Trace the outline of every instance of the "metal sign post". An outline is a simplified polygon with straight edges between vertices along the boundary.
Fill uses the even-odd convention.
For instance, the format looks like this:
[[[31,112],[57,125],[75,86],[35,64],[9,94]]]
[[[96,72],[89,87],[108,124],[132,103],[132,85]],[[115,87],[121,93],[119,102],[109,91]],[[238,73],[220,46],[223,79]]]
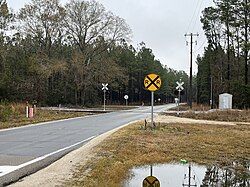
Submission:
[[[154,92],[160,89],[161,85],[161,79],[159,75],[154,74],[150,74],[146,76],[144,80],[144,85],[147,90],[151,91],[151,126],[153,130],[154,127],[153,114],[154,98]]]
[[[104,90],[104,112],[106,109],[105,105],[106,97],[106,90]]]
[[[181,82],[181,78],[179,82],[178,81],[176,82],[177,84],[176,90],[178,90],[178,111],[177,115],[179,116],[180,108],[179,110],[180,100],[180,94],[183,89],[184,91],[184,86],[183,88],[184,82]]]
[[[154,92],[151,92],[151,127],[153,128],[154,127],[153,114],[154,98]]]
[[[126,107],[128,104],[128,97],[129,99],[128,95],[125,95],[124,98],[126,101]]]
[[[104,112],[106,109],[106,105],[105,107],[106,103],[106,92],[108,89],[107,85],[108,87],[108,83],[104,84],[106,83],[102,83],[102,87],[103,85],[102,89],[104,93]]]

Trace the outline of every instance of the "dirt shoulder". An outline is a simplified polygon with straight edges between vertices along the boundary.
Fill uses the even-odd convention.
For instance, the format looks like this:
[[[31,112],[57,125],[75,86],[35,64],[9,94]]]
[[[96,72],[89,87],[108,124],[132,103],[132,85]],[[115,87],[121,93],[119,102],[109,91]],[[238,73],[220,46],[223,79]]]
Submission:
[[[155,163],[177,162],[181,159],[184,159],[201,164],[217,164],[226,165],[234,161],[249,161],[247,157],[250,153],[249,145],[250,135],[250,124],[241,125],[233,123],[187,119],[170,116],[157,116],[157,130],[153,131],[149,130],[144,130],[144,125],[142,121],[128,126],[124,128],[119,128],[104,134],[92,140],[81,148],[70,153],[48,167],[30,176],[23,179],[12,186],[93,186],[105,185],[114,186],[120,186],[123,181],[130,176],[129,171],[133,166]]]

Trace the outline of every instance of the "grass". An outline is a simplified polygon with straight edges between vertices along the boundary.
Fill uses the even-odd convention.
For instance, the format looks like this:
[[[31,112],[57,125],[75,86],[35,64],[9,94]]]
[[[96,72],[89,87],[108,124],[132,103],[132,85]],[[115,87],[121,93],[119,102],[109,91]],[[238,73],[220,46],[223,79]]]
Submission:
[[[197,119],[207,120],[224,121],[241,122],[250,122],[250,110],[226,110],[224,111],[216,110],[214,111],[213,111],[205,113],[196,113],[192,112],[182,113],[181,112],[180,117],[190,118]]]
[[[210,110],[210,106],[209,105],[205,105],[193,103],[192,106],[192,111],[206,111]],[[180,105],[180,111],[189,111],[190,109],[189,105],[185,104],[184,105]],[[172,108],[171,110],[176,111],[178,111],[178,107],[174,107],[176,108]]]
[[[250,162],[249,158],[250,152],[250,125],[222,126],[223,125],[178,124],[161,124],[155,131],[147,130],[143,130],[143,123],[137,123],[122,129],[106,140],[97,147],[95,151],[95,156],[87,164],[79,165],[77,171],[75,171],[71,180],[66,182],[66,186],[80,186],[93,187],[97,186],[110,187],[122,186],[123,181],[130,177],[129,170],[136,166],[165,163],[178,162],[183,159],[200,164],[210,165],[217,164],[222,166],[229,165],[234,161]]]
[[[32,118],[26,118],[25,115],[25,104],[19,104],[14,103],[10,104],[4,104],[0,105],[0,129],[4,129],[9,128],[22,126],[35,123],[44,122],[54,120],[64,119],[88,115],[87,113],[79,112],[60,112],[48,110],[40,110],[38,109],[34,117]]]

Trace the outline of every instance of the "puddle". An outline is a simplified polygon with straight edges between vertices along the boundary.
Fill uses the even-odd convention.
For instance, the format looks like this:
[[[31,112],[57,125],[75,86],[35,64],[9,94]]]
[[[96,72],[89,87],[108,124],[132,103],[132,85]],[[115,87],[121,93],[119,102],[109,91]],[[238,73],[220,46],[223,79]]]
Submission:
[[[215,166],[210,167],[191,164],[191,166],[188,164],[183,165],[179,164],[161,164],[163,165],[146,166],[135,168],[131,170],[132,177],[124,183],[124,187],[141,187],[144,179],[152,174],[160,181],[160,187],[176,187],[189,186],[189,170],[191,173],[190,186],[205,187],[225,187],[223,186],[229,187],[233,186],[234,187],[250,187],[250,178],[249,180],[250,174],[249,165],[239,168],[239,166],[233,165],[235,167],[219,168]],[[232,168],[238,168],[240,171],[234,169]]]

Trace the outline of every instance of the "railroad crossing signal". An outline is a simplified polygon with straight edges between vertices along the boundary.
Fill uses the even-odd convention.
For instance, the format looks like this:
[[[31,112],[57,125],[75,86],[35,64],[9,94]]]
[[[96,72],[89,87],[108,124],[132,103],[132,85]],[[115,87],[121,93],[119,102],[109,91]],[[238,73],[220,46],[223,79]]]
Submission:
[[[149,176],[143,180],[143,187],[160,187],[160,183],[158,179],[156,177],[152,176]]]
[[[179,81],[176,82],[177,84],[176,90],[180,91],[184,90],[184,86],[183,88],[184,82],[177,82]]]
[[[102,89],[104,93],[104,99],[103,97],[104,102],[103,100],[104,104],[103,107],[104,105],[104,112],[106,109],[106,105],[105,107],[106,103],[106,92],[108,89],[107,85],[108,87],[108,83],[102,83],[102,87],[103,85]]]
[[[181,91],[184,90],[184,86],[183,88],[184,82],[181,82],[181,78],[180,81],[175,82],[177,83],[176,91],[177,89],[179,93],[178,94],[178,99],[176,100],[178,105],[178,110],[177,114],[179,117],[180,107],[179,109],[180,101],[181,97],[180,96]]]
[[[104,84],[103,82],[102,85],[103,86],[102,89],[104,91],[108,90],[108,86],[107,88],[108,84],[109,83]]]
[[[162,82],[160,76],[156,74],[150,74],[146,76],[144,80],[144,85],[146,89],[152,92],[159,90],[161,86]]]

